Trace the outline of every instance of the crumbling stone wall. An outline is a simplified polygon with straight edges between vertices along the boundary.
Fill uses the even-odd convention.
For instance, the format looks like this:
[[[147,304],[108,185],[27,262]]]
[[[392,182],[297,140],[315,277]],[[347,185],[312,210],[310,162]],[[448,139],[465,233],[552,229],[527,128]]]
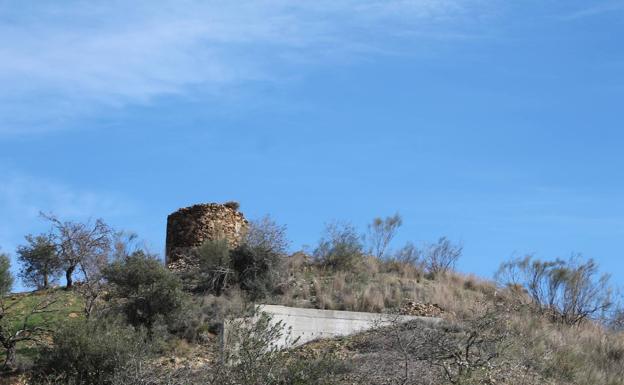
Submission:
[[[166,265],[173,270],[185,270],[191,265],[195,265],[194,261],[188,260],[189,250],[200,245],[208,240],[226,239],[231,248],[238,246],[248,227],[248,222],[242,213],[238,211],[237,205],[211,203],[207,204],[199,204],[180,209],[167,217],[166,250]]]

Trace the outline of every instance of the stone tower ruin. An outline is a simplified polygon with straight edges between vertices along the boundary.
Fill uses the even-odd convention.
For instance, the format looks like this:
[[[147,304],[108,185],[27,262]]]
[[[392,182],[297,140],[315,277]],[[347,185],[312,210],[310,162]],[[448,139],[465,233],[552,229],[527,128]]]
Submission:
[[[186,208],[182,208],[168,216],[167,221],[166,246],[166,263],[170,270],[183,271],[196,265],[196,261],[189,260],[189,252],[192,248],[200,246],[208,240],[226,239],[231,248],[238,246],[248,227],[248,222],[242,213],[238,211],[238,204],[230,202],[225,204],[212,203],[206,204],[197,204]]]

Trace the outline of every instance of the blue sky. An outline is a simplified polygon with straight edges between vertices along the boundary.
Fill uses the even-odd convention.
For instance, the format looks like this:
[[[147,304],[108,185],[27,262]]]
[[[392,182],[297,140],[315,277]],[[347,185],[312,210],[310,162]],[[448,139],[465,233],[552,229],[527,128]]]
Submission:
[[[395,246],[409,240],[420,243],[445,235],[466,245],[459,269],[490,277],[502,260],[532,252],[546,259],[578,252],[597,260],[620,283],[624,283],[620,244],[624,236],[624,131],[622,127],[624,91],[624,1],[349,0],[285,1],[75,1],[49,2],[0,0],[0,244],[10,254],[26,234],[46,230],[36,214],[42,209],[70,219],[100,217],[119,228],[137,231],[153,251],[163,251],[166,215],[178,208],[200,202],[238,200],[249,218],[270,214],[288,227],[293,249],[316,243],[326,221],[349,220],[363,229],[371,217],[401,212],[405,222]]]

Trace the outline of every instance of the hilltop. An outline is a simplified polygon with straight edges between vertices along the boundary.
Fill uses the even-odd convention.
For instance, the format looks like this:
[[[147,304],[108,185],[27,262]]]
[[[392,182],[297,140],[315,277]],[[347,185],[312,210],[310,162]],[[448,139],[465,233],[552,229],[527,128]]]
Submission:
[[[313,253],[285,253],[285,229],[268,218],[244,223],[250,227],[238,238],[207,237],[189,247],[176,245],[176,268],[183,259],[185,269],[166,268],[157,258],[134,246],[131,238],[115,238],[114,253],[100,266],[81,261],[79,281],[71,287],[2,296],[2,336],[29,337],[16,342],[16,364],[3,374],[9,383],[144,384],[431,384],[543,384],[624,385],[624,337],[617,323],[616,299],[593,261],[579,259],[543,261],[528,257],[504,263],[496,282],[453,271],[454,262],[461,257],[461,246],[444,238],[421,249],[409,244],[390,253],[389,241],[400,226],[400,216],[374,220],[368,237],[384,241],[368,248],[350,225],[331,225]],[[383,325],[357,335],[311,342],[293,349],[281,350],[272,347],[273,340],[287,332],[260,314],[253,314],[255,303],[311,308],[442,317],[442,323],[400,322]],[[221,346],[222,324],[233,321],[231,345]],[[212,206],[210,210],[224,212],[220,207]],[[238,212],[232,205],[227,212]]]

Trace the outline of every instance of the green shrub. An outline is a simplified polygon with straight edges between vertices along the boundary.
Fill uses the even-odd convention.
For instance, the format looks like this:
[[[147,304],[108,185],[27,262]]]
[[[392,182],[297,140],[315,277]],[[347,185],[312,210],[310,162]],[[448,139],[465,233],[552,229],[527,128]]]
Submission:
[[[267,313],[260,313],[253,317],[231,320],[229,324],[227,337],[224,342],[219,361],[213,371],[211,383],[229,385],[255,385],[259,384],[272,385],[288,384],[297,385],[307,385],[334,384],[333,376],[341,371],[343,367],[336,356],[328,353],[323,354],[313,358],[304,356],[288,350],[281,350],[276,343],[280,339],[287,345],[296,343],[297,339],[291,337],[290,332],[281,321],[273,321]]]
[[[262,298],[273,292],[280,282],[285,270],[284,257],[270,249],[262,247],[254,247],[244,244],[231,251],[232,267],[237,275],[240,288],[248,293],[251,299],[254,300]]]
[[[35,383],[45,383],[98,384],[112,384],[112,378],[117,372],[124,370],[136,360],[144,358],[149,354],[149,347],[146,343],[145,333],[138,331],[116,319],[99,319],[92,321],[71,321],[65,324],[54,334],[52,347],[42,354],[39,364],[42,372]]]
[[[199,276],[197,289],[219,295],[230,285],[235,282],[235,273],[231,268],[231,262],[229,246],[226,239],[220,239],[218,240],[208,240],[195,250],[195,253],[199,262]]]
[[[169,328],[171,332],[191,343],[196,342],[204,343],[210,339],[210,334],[217,335],[221,332],[223,323],[226,318],[236,318],[244,315],[248,307],[244,297],[238,289],[234,289],[224,292],[219,296],[210,294],[202,297],[194,296],[185,301],[184,305],[175,321]]]
[[[343,271],[352,270],[363,261],[364,253],[360,235],[358,235],[354,227],[347,223],[336,222],[326,226],[325,232],[314,252],[315,258],[324,266],[334,270]]]
[[[181,289],[181,282],[172,272],[165,268],[159,260],[142,252],[137,252],[114,262],[105,268],[103,273],[105,278],[111,285],[111,290],[109,297],[116,300],[120,310],[125,314],[129,323],[136,326],[143,325],[150,330],[157,320],[163,319],[169,325],[182,307],[185,295]]]

